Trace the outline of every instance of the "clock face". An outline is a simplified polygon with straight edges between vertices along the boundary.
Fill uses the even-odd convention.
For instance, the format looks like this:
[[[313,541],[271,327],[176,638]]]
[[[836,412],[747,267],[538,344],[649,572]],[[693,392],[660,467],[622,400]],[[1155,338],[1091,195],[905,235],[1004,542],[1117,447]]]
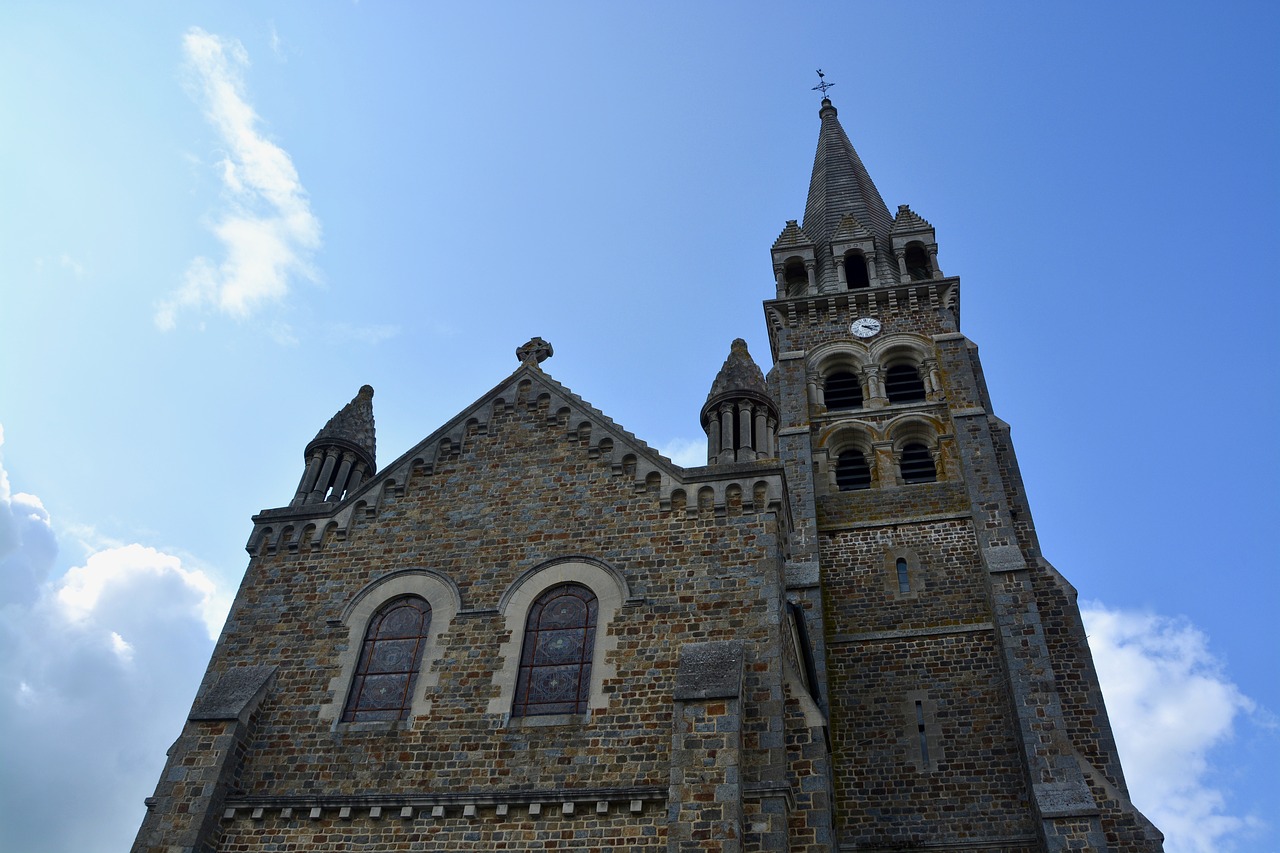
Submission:
[[[851,333],[860,338],[868,338],[873,336],[881,330],[881,322],[873,318],[861,318],[851,323]]]

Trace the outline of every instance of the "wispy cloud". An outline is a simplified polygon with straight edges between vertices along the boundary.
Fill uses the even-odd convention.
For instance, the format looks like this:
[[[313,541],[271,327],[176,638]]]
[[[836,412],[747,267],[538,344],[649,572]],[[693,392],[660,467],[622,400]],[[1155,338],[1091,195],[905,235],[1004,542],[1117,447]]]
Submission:
[[[1151,614],[1113,610],[1093,601],[1081,607],[1126,777],[1136,805],[1166,834],[1166,853],[1212,853],[1235,849],[1260,822],[1255,816],[1232,814],[1227,793],[1214,785],[1213,749],[1234,737],[1237,720],[1256,712],[1256,705],[1230,680],[1221,661],[1210,651],[1207,636],[1185,620]]]
[[[190,264],[179,287],[157,309],[154,322],[163,330],[173,329],[182,310],[212,309],[240,319],[251,315],[264,304],[284,299],[293,280],[315,278],[311,257],[321,244],[321,224],[310,208],[308,197],[288,152],[262,135],[258,113],[247,100],[243,74],[250,61],[240,42],[193,28],[184,35],[183,45],[193,96],[197,98],[226,150],[219,168],[226,204],[211,228],[225,250],[220,262],[197,256]]]
[[[660,453],[682,467],[699,467],[707,464],[707,443],[706,439],[673,438],[663,444],[658,448]]]

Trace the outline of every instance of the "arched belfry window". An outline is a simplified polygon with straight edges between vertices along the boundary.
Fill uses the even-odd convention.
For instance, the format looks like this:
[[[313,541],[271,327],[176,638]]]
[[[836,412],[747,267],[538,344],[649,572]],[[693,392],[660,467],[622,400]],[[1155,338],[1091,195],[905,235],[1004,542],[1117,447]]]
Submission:
[[[915,281],[930,280],[933,275],[930,260],[924,248],[918,244],[912,244],[906,248],[904,255],[904,261],[910,279]]]
[[[851,448],[841,453],[838,458],[836,469],[836,481],[838,489],[842,491],[864,490],[871,488],[871,473],[869,465],[865,456],[861,450]]]
[[[527,617],[512,716],[586,713],[588,706],[597,617],[597,599],[590,589],[581,584],[569,583],[552,587],[538,597],[530,609]]]
[[[923,444],[914,442],[903,445],[900,461],[900,468],[903,481],[908,484],[928,483],[937,481],[936,466],[930,449]]]
[[[863,407],[863,399],[861,383],[857,375],[848,371],[837,371],[828,376],[824,385],[824,401],[828,410],[856,409]]]
[[[794,296],[803,295],[807,290],[809,281],[808,274],[803,261],[797,259],[787,260],[784,269],[784,279],[787,296]]]
[[[342,718],[343,722],[393,721],[408,719],[418,673],[427,639],[431,618],[431,606],[423,599],[413,594],[392,599],[380,608],[368,625]]]
[[[848,289],[857,289],[870,287],[870,283],[866,259],[861,252],[851,251],[844,255],[844,264]]]
[[[903,403],[922,402],[926,400],[926,390],[918,369],[912,364],[898,364],[890,367],[886,371],[884,384],[886,395],[890,403]]]

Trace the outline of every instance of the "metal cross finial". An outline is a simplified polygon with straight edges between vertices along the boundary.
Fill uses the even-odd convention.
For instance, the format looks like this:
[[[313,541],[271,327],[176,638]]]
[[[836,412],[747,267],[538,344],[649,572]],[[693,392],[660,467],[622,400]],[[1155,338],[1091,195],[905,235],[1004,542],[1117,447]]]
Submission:
[[[812,90],[817,91],[821,91],[825,100],[827,90],[836,84],[826,82],[824,73],[820,68],[817,71],[820,80],[819,85],[812,87]]]

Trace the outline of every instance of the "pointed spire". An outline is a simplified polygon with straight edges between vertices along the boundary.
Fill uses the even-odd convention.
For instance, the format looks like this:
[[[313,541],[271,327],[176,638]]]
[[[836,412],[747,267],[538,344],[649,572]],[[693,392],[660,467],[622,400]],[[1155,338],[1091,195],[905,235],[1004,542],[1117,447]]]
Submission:
[[[318,433],[308,446],[308,452],[314,447],[320,445],[345,445],[363,454],[367,459],[369,467],[373,468],[376,455],[375,427],[372,407],[373,387],[366,384],[361,387],[355,397],[334,415]]]
[[[820,246],[827,245],[839,228],[844,217],[850,214],[877,239],[878,249],[886,251],[893,220],[870,176],[837,118],[837,111],[829,99],[823,98],[820,111],[821,126],[802,229]],[[824,284],[835,281],[836,272],[821,250],[818,254],[820,280]]]
[[[701,414],[702,425],[708,436],[708,464],[744,462],[775,456],[774,437],[777,428],[778,412],[762,372],[752,358],[743,339],[734,339],[729,355],[714,381]]]
[[[291,506],[327,502],[338,502],[358,488],[361,482],[376,471],[376,444],[372,400],[375,390],[369,385],[363,385],[353,399],[333,416],[306,447],[305,454],[307,465]]]

